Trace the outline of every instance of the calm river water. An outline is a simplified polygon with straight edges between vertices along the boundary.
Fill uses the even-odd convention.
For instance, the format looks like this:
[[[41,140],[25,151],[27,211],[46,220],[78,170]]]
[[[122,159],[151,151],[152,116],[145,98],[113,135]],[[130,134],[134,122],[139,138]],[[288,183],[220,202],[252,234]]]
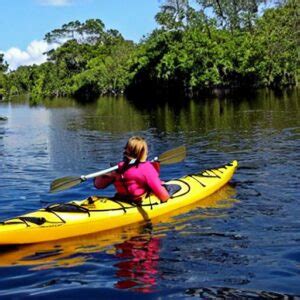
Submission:
[[[166,216],[153,222],[152,227],[139,225],[86,237],[36,245],[0,249],[0,299],[47,298],[64,298],[131,299],[140,297],[144,299],[213,299],[217,297],[240,298],[260,298],[279,297],[283,295],[300,296],[300,156],[300,110],[299,89],[278,94],[268,91],[262,91],[245,97],[187,101],[180,104],[146,105],[141,98],[134,103],[123,98],[101,98],[93,104],[79,104],[72,100],[56,99],[32,108],[22,99],[15,103],[0,103],[0,116],[7,116],[7,120],[0,120],[0,220],[4,219],[46,206],[50,203],[81,199],[93,194],[113,195],[113,188],[100,192],[94,189],[91,183],[85,183],[70,190],[55,194],[48,194],[49,184],[53,179],[67,175],[87,174],[107,167],[121,158],[122,149],[128,137],[137,134],[145,136],[150,144],[150,157],[182,144],[187,145],[188,153],[185,162],[162,167],[162,178],[167,179],[175,178],[237,159],[240,165],[231,183],[212,196],[175,214]]]

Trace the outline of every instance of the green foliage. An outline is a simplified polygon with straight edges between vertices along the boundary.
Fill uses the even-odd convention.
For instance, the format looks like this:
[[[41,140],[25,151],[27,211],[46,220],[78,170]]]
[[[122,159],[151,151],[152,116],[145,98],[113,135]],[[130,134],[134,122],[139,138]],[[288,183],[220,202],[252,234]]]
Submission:
[[[199,11],[189,15],[189,25],[184,30],[175,24],[174,9],[162,10],[158,16],[163,29],[154,31],[139,47],[133,67],[135,74],[132,86],[141,89],[147,88],[151,90],[155,85],[161,89],[179,88],[186,92],[196,92],[203,89],[215,87],[268,86],[277,86],[296,83],[297,75],[299,68],[297,28],[296,20],[298,19],[296,2],[292,0],[286,1],[283,5],[269,9],[258,19],[257,15],[258,7],[262,2],[261,0],[252,1],[236,0],[197,0],[201,5]],[[219,22],[205,14],[206,7],[212,9]],[[221,20],[224,26],[219,27]],[[182,4],[184,1],[175,1]],[[166,1],[167,5],[171,1]]]
[[[4,73],[3,72],[7,71],[8,65],[4,60],[4,54],[0,53],[0,73]]]
[[[192,10],[190,6],[189,5],[188,0],[165,0],[165,4],[161,5],[161,11],[156,14],[155,18],[158,23],[159,24],[168,29],[183,29],[189,22],[190,16],[192,12]]]
[[[3,98],[6,93],[5,84],[5,78],[3,74],[1,72],[0,74],[0,100]]]
[[[105,34],[104,28],[105,28],[104,24],[101,20],[97,19],[90,19],[83,23],[77,21],[73,21],[63,25],[60,29],[56,29],[46,34],[44,39],[49,43],[56,43],[61,44],[68,40],[75,40],[79,43],[95,44],[103,41]]]
[[[102,94],[111,93],[115,94],[122,93],[128,84],[130,77],[128,70],[128,61],[132,51],[133,51],[134,47],[133,43],[124,41],[121,41],[116,44],[109,47],[100,47],[99,52],[101,54],[90,60],[87,65],[85,71],[73,76],[71,80],[71,93],[75,94],[79,92],[84,94],[88,90],[92,90],[92,93],[97,94]]]
[[[135,48],[133,43],[125,40],[117,30],[112,30],[104,31],[104,24],[98,20],[88,20],[84,23],[77,22],[71,22],[56,30],[46,35],[49,42],[56,42],[70,37],[78,37],[66,41],[55,50],[48,51],[48,62],[39,66],[21,67],[17,70],[8,74],[7,77],[10,83],[8,90],[10,95],[18,94],[26,92],[30,93],[32,102],[37,102],[44,96],[58,96],[75,95],[87,97],[108,93],[119,93],[123,92],[129,81],[130,76],[129,67],[129,60]],[[96,40],[91,40],[96,37],[95,33],[99,33]],[[99,38],[101,32],[101,41]],[[83,43],[83,36],[85,40]]]
[[[94,19],[82,23],[78,21],[71,22],[46,34],[45,39],[50,43],[61,43],[61,46],[48,52],[48,62],[37,66],[19,67],[16,71],[5,73],[7,66],[0,54],[0,92],[9,96],[22,93],[30,93],[33,104],[39,102],[43,97],[64,96],[73,96],[89,98],[102,94],[118,94],[127,91],[142,91],[146,92],[163,91],[180,92],[186,94],[196,94],[203,90],[218,87],[237,87],[280,86],[290,84],[297,84],[299,73],[299,33],[297,20],[299,20],[299,9],[297,0],[282,0],[279,6],[266,9],[262,15],[258,17],[258,7],[264,1],[260,0],[196,0],[191,8],[188,0],[165,0],[155,18],[160,26],[136,45],[130,41],[126,41],[117,30],[106,30],[102,20]]]
[[[196,0],[203,10],[208,9],[212,9],[219,22],[220,25],[225,28],[229,28],[231,31],[243,28],[251,29],[257,17],[258,9],[261,4],[266,2],[266,0]]]
[[[280,86],[280,85],[295,84],[297,80],[297,74],[299,71],[299,31],[297,23],[299,19],[299,4],[293,0],[288,0],[285,5],[276,9],[274,8],[267,10],[261,19],[258,20],[255,35],[257,42],[257,46],[254,50],[261,57],[256,66],[256,71],[259,75],[261,80],[265,85]]]
[[[4,54],[0,53],[0,99],[2,99],[6,94],[6,79],[4,75],[4,72],[7,70],[8,66],[6,62],[4,62]]]

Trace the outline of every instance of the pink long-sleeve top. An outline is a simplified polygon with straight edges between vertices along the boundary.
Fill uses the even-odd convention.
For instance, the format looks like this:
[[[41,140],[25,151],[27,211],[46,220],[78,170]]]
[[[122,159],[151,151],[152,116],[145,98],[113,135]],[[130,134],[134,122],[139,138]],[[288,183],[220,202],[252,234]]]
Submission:
[[[166,189],[162,185],[158,172],[152,164],[151,162],[147,161],[145,162],[141,162],[137,165],[130,166],[124,170],[124,162],[120,162],[118,165],[118,171],[114,172],[110,174],[97,177],[94,181],[95,187],[101,189],[107,187],[109,184],[114,183],[117,193],[121,196],[130,197],[134,200],[138,198],[147,192],[151,191],[163,202],[167,201],[170,197]]]

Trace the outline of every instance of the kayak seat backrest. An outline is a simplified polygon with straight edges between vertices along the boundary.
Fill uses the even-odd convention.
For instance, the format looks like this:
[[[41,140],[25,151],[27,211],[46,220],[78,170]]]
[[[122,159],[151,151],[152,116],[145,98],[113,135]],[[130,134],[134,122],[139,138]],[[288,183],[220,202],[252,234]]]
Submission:
[[[167,190],[169,194],[171,197],[177,192],[181,189],[181,186],[176,184],[163,184],[163,185]]]

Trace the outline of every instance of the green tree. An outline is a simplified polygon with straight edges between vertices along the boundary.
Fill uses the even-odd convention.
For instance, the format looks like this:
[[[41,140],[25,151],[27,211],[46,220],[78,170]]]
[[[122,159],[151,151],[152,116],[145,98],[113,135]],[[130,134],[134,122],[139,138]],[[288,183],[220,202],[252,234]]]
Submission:
[[[148,94],[157,91],[158,93],[196,95],[206,89],[227,87],[280,86],[290,84],[296,84],[299,76],[299,32],[298,28],[299,12],[299,3],[295,0],[281,0],[278,6],[266,10],[259,17],[257,10],[264,0],[197,0],[198,5],[193,2],[193,9],[187,0],[165,0],[156,18],[160,26],[152,32],[138,44],[125,40],[119,31],[113,29],[107,30],[100,20],[88,20],[82,23],[78,21],[71,22],[47,34],[45,38],[49,43],[60,42],[61,46],[48,52],[48,61],[38,66],[23,66],[12,72],[5,73],[7,66],[0,54],[0,93],[10,95],[21,93],[30,93],[32,101],[36,102],[45,96],[60,96],[73,95],[86,98],[109,93],[114,94],[143,91]],[[206,13],[209,8],[210,14]]]
[[[161,11],[156,14],[155,18],[158,24],[159,24],[164,27],[162,28],[169,29],[183,29],[189,24],[191,15],[192,15],[193,10],[190,6],[188,0],[164,0],[164,4],[160,6],[160,10]]]
[[[4,54],[2,53],[0,53],[0,73],[2,72],[6,72],[8,68],[8,66],[7,62],[4,61]]]
[[[261,4],[266,2],[266,0],[196,0],[197,2],[202,8],[204,10],[209,8],[212,9],[220,24],[224,28],[229,28],[232,32],[237,29],[246,28],[251,30],[257,17],[258,9]]]
[[[109,46],[98,46],[98,55],[90,60],[89,60],[86,70],[72,77],[71,82],[71,93],[75,95],[83,96],[87,97],[100,94],[112,93],[113,94],[118,94],[123,92],[128,84],[131,77],[129,70],[129,62],[135,47],[133,43],[129,41],[125,41],[121,39],[116,43],[112,44]]]
[[[34,83],[33,69],[37,68],[35,67],[37,66],[20,66],[17,70],[9,72],[6,76],[8,82],[7,93],[8,95],[12,96],[18,94],[26,93],[30,92]]]
[[[299,31],[298,27],[299,13],[299,4],[294,0],[288,0],[283,3],[277,8],[273,8],[266,10],[263,16],[258,20],[255,33],[256,45],[255,51],[260,58],[255,66],[256,71],[259,75],[262,82],[268,86],[277,86],[297,83],[297,79],[299,75]]]
[[[3,73],[7,70],[8,66],[6,62],[4,62],[4,54],[0,53],[0,99],[2,99],[5,93],[5,77]]]
[[[103,22],[99,19],[88,19],[86,22],[82,23],[78,21],[73,21],[63,25],[60,29],[54,29],[54,30],[46,34],[44,39],[49,43],[55,43],[62,44],[69,40],[75,40],[81,44],[95,44],[99,42],[103,42],[105,35],[105,26]]]

